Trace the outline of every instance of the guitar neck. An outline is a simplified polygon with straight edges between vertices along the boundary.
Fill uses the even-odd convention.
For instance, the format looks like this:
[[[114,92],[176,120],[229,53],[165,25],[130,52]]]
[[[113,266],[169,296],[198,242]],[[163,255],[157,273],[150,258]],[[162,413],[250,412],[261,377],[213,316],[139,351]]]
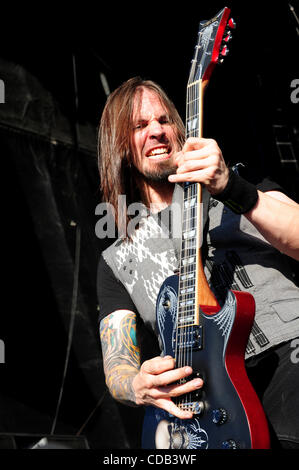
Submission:
[[[218,306],[218,302],[211,290],[206,279],[204,272],[201,253],[202,235],[202,189],[200,183],[184,183],[183,225],[180,270],[179,297],[178,322],[178,326],[185,326],[193,324],[198,325],[200,321],[199,314],[199,306],[205,311],[215,310]],[[195,82],[189,83],[187,87],[186,120],[186,137],[202,137],[203,129],[203,101],[204,93],[207,82],[203,83],[200,79]]]

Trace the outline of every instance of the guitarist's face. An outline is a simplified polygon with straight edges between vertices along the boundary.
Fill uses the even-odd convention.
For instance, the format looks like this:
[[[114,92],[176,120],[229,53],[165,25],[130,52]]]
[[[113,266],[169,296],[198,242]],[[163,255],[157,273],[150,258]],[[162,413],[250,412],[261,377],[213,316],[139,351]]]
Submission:
[[[177,134],[175,126],[172,124],[166,108],[163,105],[158,95],[145,87],[135,96],[133,118],[133,136],[132,141],[134,165],[141,174],[149,181],[167,181],[167,177],[171,174],[175,173],[177,167],[174,162],[174,155],[179,149],[177,141]]]

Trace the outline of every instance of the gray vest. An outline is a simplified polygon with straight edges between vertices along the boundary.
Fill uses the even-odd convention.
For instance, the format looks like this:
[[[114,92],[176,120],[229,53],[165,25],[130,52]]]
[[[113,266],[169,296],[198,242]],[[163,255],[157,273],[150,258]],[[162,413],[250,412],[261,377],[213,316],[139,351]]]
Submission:
[[[247,291],[254,295],[256,306],[256,315],[246,352],[246,358],[260,353],[279,343],[299,336],[299,290],[293,280],[287,257],[271,246],[245,217],[234,214],[221,203],[210,198],[207,192],[203,190],[204,214],[204,222],[209,224],[207,236],[207,255],[205,261],[205,274],[220,303],[224,299],[227,289]],[[156,301],[162,282],[178,268],[180,236],[173,238],[167,226],[160,221],[158,215],[151,214],[141,219],[140,227],[134,232],[130,240],[120,239],[103,252],[103,257],[112,270],[117,279],[125,286],[146,326],[156,333],[155,314]],[[180,201],[182,194],[181,186],[176,185],[173,199],[173,203]]]

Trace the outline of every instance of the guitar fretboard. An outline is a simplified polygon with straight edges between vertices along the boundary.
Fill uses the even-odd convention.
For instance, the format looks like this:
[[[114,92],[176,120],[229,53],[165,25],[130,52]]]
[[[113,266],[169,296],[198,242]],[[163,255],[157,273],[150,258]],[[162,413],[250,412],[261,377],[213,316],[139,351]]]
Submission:
[[[188,83],[187,90],[186,117],[186,138],[193,137],[199,137],[201,126],[201,99],[200,101],[201,81],[196,81],[189,84]]]
[[[193,184],[185,183],[184,188],[182,243],[181,249],[180,270],[179,288],[177,322],[178,320],[178,327],[194,324],[195,320],[196,277],[196,268],[199,230],[198,223],[198,198],[197,183]]]

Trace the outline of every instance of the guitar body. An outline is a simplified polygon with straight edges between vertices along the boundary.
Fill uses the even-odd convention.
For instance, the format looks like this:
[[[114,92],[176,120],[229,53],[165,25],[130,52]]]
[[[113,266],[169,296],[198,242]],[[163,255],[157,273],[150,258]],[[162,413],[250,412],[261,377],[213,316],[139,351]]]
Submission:
[[[184,332],[184,345],[179,335],[176,322],[179,276],[175,275],[167,279],[162,286],[157,301],[156,314],[160,337],[163,345],[163,355],[174,355],[180,341],[182,348],[188,348],[189,362],[193,369],[193,375],[202,377],[204,382],[202,389],[186,398],[188,404],[193,403],[195,412],[191,420],[181,420],[158,408],[148,407],[146,412],[143,430],[142,447],[149,449],[208,449],[237,448],[241,449],[262,448],[269,448],[269,437],[266,419],[260,403],[246,373],[244,363],[244,355],[255,312],[254,298],[249,293],[229,291],[224,305],[218,312],[210,313],[201,312],[201,328],[193,324],[188,333]]]

